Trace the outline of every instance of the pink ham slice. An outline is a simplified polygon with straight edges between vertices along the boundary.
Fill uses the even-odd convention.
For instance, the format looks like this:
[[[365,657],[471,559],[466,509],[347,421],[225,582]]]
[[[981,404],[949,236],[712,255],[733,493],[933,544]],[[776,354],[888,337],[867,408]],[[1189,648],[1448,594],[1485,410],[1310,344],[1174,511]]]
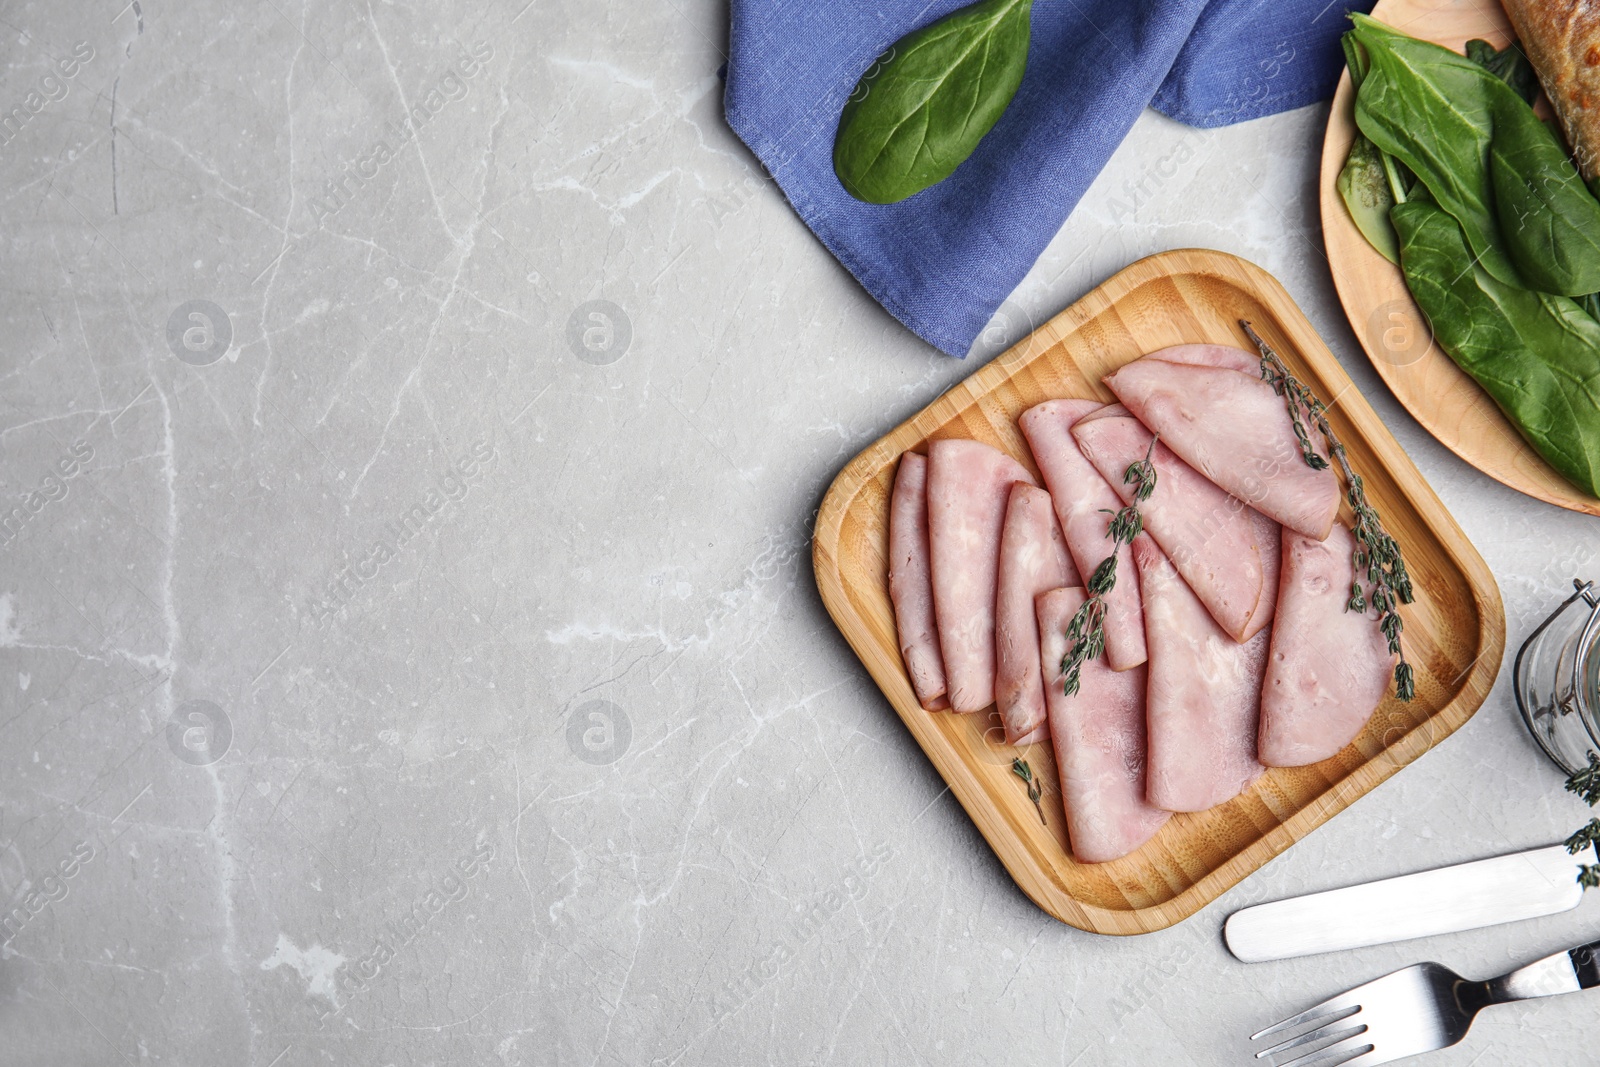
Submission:
[[[1150,656],[1147,699],[1149,740],[1148,799],[1154,805],[1172,811],[1200,812],[1241,793],[1263,770],[1255,755],[1263,676],[1269,640],[1267,631],[1242,645],[1224,633],[1153,541],[1141,535],[1133,545],[1143,593]]]
[[[1275,609],[1279,593],[1279,584],[1281,564],[1281,546],[1285,531],[1278,523],[1252,509],[1247,513],[1250,519],[1263,569],[1263,591],[1245,631],[1252,636],[1260,632],[1275,618]]]
[[[1034,602],[1037,595],[1049,590],[1081,583],[1053,511],[1049,492],[1021,482],[1012,485],[1001,538],[996,609],[996,701],[1009,745],[1024,745],[1047,739],[1046,708],[1039,653],[1040,645]]]
[[[1077,421],[1087,424],[1101,418],[1129,417],[1132,413],[1125,406],[1119,403],[1105,404],[1096,403],[1094,410],[1088,411]]]
[[[1145,527],[1222,628],[1240,642],[1253,637],[1268,621],[1257,610],[1265,588],[1263,565],[1258,545],[1261,533],[1250,517],[1249,509],[1189,466],[1158,441],[1152,455],[1158,478],[1154,494],[1140,506]],[[1072,431],[1083,453],[1125,502],[1131,502],[1134,488],[1122,481],[1127,468],[1145,457],[1153,434],[1132,416],[1104,416],[1091,420],[1079,420]],[[1151,626],[1146,619],[1147,642]]]
[[[1103,657],[1081,665],[1079,693],[1066,697],[1058,665],[1066,650],[1065,628],[1086,597],[1082,588],[1065,588],[1043,593],[1036,602],[1049,712],[1049,726],[1057,761],[1070,842],[1074,857],[1081,862],[1103,862],[1129,854],[1154,835],[1171,815],[1146,800],[1146,734],[1145,711],[1146,668],[1142,665],[1123,672],[1112,671]]]
[[[1201,343],[1192,343],[1173,346],[1150,353],[1145,358],[1159,359],[1168,362],[1233,370],[1260,378],[1260,360],[1258,355],[1235,347]]]
[[[927,492],[934,606],[951,708],[958,712],[978,712],[994,702],[995,662],[995,611],[1000,541],[1010,489],[1016,481],[1035,484],[1033,477],[1017,461],[988,445],[971,440],[954,439],[931,442],[929,449]]]
[[[1103,406],[1090,400],[1056,400],[1042,403],[1022,413],[1019,423],[1052,498],[1069,549],[1079,574],[1086,577],[1105,559],[1114,545],[1106,535],[1111,516],[1104,512],[1117,510],[1122,504],[1117,495],[1083,455],[1071,433],[1074,424],[1097,413]],[[1146,661],[1143,615],[1133,566],[1127,545],[1118,549],[1117,583],[1106,597],[1106,656],[1112,668],[1121,672]]]
[[[889,588],[903,660],[919,704],[929,711],[947,708],[945,673],[935,619],[930,562],[926,493],[927,459],[909,451],[900,459],[891,499],[889,522]]]
[[[1345,611],[1355,570],[1352,565],[1353,535],[1343,523],[1336,523],[1326,541],[1317,541],[1288,530],[1284,532],[1282,578],[1268,666],[1262,692],[1259,750],[1262,762],[1270,766],[1299,766],[1318,762],[1337,753],[1360,733],[1386,692],[1396,660],[1376,624],[1376,614]]]
[[[1259,375],[1197,362],[1203,359],[1217,360],[1218,346],[1183,346],[1160,351],[1127,364],[1104,380],[1128,409],[1182,459],[1226,491],[1289,528],[1319,540],[1327,536],[1340,504],[1338,481],[1331,467],[1315,471],[1304,462],[1283,401]],[[1244,360],[1256,362],[1248,353],[1233,349]],[[1173,354],[1196,362],[1168,361]],[[1203,349],[1199,354],[1184,351],[1190,347]]]

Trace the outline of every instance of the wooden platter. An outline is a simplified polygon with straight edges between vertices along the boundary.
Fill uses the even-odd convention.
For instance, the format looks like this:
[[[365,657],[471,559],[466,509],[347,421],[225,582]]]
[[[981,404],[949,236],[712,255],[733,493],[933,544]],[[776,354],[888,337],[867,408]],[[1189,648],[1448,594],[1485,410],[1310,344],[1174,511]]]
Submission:
[[[1186,918],[1456,730],[1484,700],[1502,662],[1505,623],[1498,590],[1484,562],[1276,279],[1251,263],[1215,250],[1178,250],[1152,256],[1128,267],[857,456],[837,477],[818,512],[813,547],[815,573],[823,599],[839,628],[1020,888],[1045,911],[1069,925],[1103,934],[1134,934],[1160,929]],[[1047,743],[1018,751],[1005,745],[997,714],[928,713],[917,705],[901,661],[887,588],[887,505],[898,458],[936,438],[969,437],[996,445],[1036,472],[1015,420],[1023,410],[1047,398],[1112,398],[1099,379],[1127,361],[1164,346],[1190,341],[1249,346],[1237,321],[1249,319],[1306,385],[1333,404],[1329,414],[1386,525],[1401,544],[1418,596],[1403,612],[1407,654],[1417,672],[1417,698],[1408,704],[1387,697],[1362,735],[1338,755],[1313,767],[1269,770],[1245,795],[1205,813],[1175,816],[1152,841],[1127,858],[1104,864],[1078,864],[1069,856],[1053,753]],[[1020,753],[1047,786],[1044,826],[1009,764]]]
[[[1321,210],[1326,251],[1335,285],[1353,330],[1393,394],[1430,433],[1468,463],[1506,485],[1541,500],[1576,511],[1600,515],[1600,502],[1563,480],[1523,439],[1488,396],[1437,347],[1421,312],[1407,290],[1401,271],[1374,250],[1356,228],[1335,186],[1354,137],[1353,92],[1347,71],[1337,89],[1324,142],[1320,179]],[[1500,48],[1514,36],[1501,5],[1493,0],[1381,0],[1372,15],[1410,35],[1462,51],[1467,40],[1481,38]]]

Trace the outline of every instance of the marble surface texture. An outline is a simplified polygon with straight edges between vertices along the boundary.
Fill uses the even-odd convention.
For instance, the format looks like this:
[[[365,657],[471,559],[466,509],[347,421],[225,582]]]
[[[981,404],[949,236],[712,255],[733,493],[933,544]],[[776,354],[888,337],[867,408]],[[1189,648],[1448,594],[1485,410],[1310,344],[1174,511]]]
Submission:
[[[402,2],[20,0],[0,14],[0,329],[0,500],[12,518],[0,545],[0,898],[11,911],[0,952],[0,1065],[625,1064],[1223,1064],[1247,1061],[1249,1032],[1327,994],[1420,958],[1487,975],[1597,934],[1600,902],[1549,920],[1305,961],[1245,966],[1224,951],[1220,921],[1240,904],[1555,841],[1584,818],[1517,725],[1506,678],[1463,731],[1186,923],[1136,940],[1093,937],[1048,919],[1016,889],[831,624],[810,576],[809,525],[825,488],[846,460],[1015,338],[1139,256],[1206,245],[1253,259],[1283,280],[1499,576],[1513,650],[1575,574],[1596,574],[1596,523],[1519,496],[1470,469],[1423,432],[1380,385],[1339,310],[1321,247],[1314,186],[1324,107],[1204,133],[1146,114],[971,359],[938,356],[876,306],[806,230],[720,118],[726,6],[714,3]],[[1596,994],[1497,1010],[1433,1064],[1592,1064]]]

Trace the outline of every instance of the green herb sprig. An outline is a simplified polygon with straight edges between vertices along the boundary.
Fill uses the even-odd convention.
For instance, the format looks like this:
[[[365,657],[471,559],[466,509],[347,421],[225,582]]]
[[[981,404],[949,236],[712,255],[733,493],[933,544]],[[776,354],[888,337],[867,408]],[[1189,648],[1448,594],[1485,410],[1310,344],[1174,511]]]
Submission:
[[[1588,766],[1573,773],[1567,780],[1565,786],[1566,790],[1577,795],[1592,807],[1600,803],[1600,758],[1591,750],[1588,754]]]
[[[1355,515],[1353,563],[1355,573],[1346,610],[1365,612],[1369,605],[1378,611],[1377,623],[1386,640],[1390,652],[1400,656],[1394,674],[1398,698],[1409,702],[1415,695],[1414,670],[1405,657],[1401,642],[1403,623],[1396,607],[1414,602],[1414,592],[1399,546],[1383,526],[1379,514],[1366,497],[1362,478],[1352,470],[1346,451],[1329,422],[1323,402],[1290,372],[1282,360],[1246,319],[1239,322],[1260,353],[1262,378],[1283,398],[1305,463],[1314,470],[1328,469],[1329,463],[1315,448],[1307,428],[1308,421],[1321,434],[1346,483],[1347,499]],[[1368,587],[1363,591],[1360,578],[1365,573]]]
[[[1011,766],[1012,771],[1027,784],[1027,796],[1033,803],[1039,815],[1042,825],[1047,825],[1041,804],[1042,794],[1042,786],[1035,778],[1029,764],[1019,757],[1014,757]]]
[[[1600,756],[1591,750],[1587,755],[1588,765],[1572,774],[1565,783],[1565,789],[1581,798],[1592,808],[1600,801]],[[1566,839],[1565,844],[1569,852],[1575,855],[1589,848],[1597,848],[1597,858],[1600,858],[1600,818],[1591,818],[1588,823]],[[1600,864],[1580,864],[1576,881],[1586,888],[1600,887]]]
[[[1134,486],[1133,502],[1113,513],[1106,509],[1113,516],[1106,535],[1113,541],[1113,550],[1096,568],[1087,584],[1088,597],[1075,613],[1067,629],[1068,648],[1062,659],[1060,667],[1065,695],[1071,696],[1079,691],[1082,664],[1100,656],[1104,648],[1105,597],[1114,589],[1117,577],[1117,553],[1121,546],[1130,544],[1143,529],[1142,515],[1137,505],[1149,499],[1156,487],[1157,474],[1152,461],[1153,451],[1159,437],[1153,437],[1143,460],[1130,464],[1124,473],[1124,483]]]

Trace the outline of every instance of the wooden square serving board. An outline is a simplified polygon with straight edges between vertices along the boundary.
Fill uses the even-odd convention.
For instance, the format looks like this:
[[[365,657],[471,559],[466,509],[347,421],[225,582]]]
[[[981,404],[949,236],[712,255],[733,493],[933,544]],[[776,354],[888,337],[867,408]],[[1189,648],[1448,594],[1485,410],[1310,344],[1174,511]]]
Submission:
[[[1163,929],[1189,916],[1460,727],[1484,701],[1502,662],[1505,622],[1498,589],[1483,560],[1275,278],[1247,261],[1215,250],[1175,250],[1143,259],[1122,271],[857,456],[837,477],[819,510],[813,543],[815,572],[824,603],[847,640],[1021,889],[1051,916],[1087,931],[1124,935]],[[1083,397],[1112,401],[1101,377],[1144,353],[1182,342],[1210,342],[1251,348],[1239,320],[1247,318],[1301,379],[1331,405],[1330,418],[1388,529],[1400,543],[1417,595],[1403,610],[1405,653],[1416,669],[1417,695],[1409,704],[1388,695],[1363,733],[1338,755],[1312,767],[1268,770],[1244,795],[1204,813],[1175,815],[1154,839],[1126,858],[1103,864],[1079,864],[1069,856],[1054,755],[1048,742],[1017,750],[1005,745],[997,713],[929,713],[917,705],[901,660],[887,585],[887,507],[898,457],[938,438],[968,437],[996,445],[1037,473],[1015,420],[1024,409],[1049,398]],[[1044,825],[1009,764],[1021,754],[1045,784]]]

